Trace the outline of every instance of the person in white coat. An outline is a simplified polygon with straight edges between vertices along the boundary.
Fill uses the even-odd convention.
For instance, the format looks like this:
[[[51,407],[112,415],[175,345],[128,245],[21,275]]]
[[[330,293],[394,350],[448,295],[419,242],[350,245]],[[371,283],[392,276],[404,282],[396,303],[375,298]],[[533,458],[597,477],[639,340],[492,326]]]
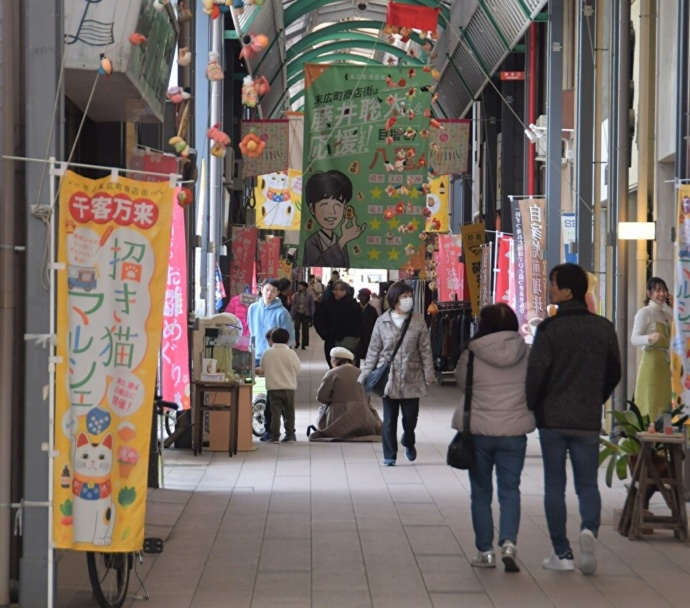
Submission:
[[[526,454],[527,434],[535,430],[535,416],[527,406],[525,386],[528,358],[528,347],[518,332],[518,320],[513,310],[504,303],[484,307],[480,312],[478,331],[459,359],[455,374],[458,387],[465,392],[469,352],[474,353],[470,430],[474,437],[475,457],[469,472],[471,488],[471,511],[477,556],[470,561],[473,567],[493,568],[496,564],[493,542],[494,530],[492,511],[493,482],[492,475],[495,467],[496,472],[500,510],[498,542],[506,572],[519,572],[516,546],[520,520],[520,480]],[[452,427],[462,431],[465,399],[461,399],[453,418]]]
[[[668,288],[664,280],[658,277],[652,277],[648,282],[646,288],[646,305],[636,313],[631,337],[631,345],[642,348],[642,357],[635,385],[634,400],[642,415],[648,414],[653,422],[663,413],[671,410],[672,406],[671,372],[669,352],[672,320]]]

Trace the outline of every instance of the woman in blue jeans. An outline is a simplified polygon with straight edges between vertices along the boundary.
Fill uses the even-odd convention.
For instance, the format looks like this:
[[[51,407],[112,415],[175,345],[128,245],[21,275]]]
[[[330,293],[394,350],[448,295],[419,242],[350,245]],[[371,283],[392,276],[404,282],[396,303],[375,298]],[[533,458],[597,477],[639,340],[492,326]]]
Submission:
[[[474,353],[470,429],[474,437],[475,459],[469,471],[471,487],[471,509],[477,555],[470,561],[473,567],[492,568],[496,566],[496,557],[493,546],[494,530],[492,511],[493,483],[492,478],[494,466],[496,470],[500,515],[498,543],[506,572],[519,572],[516,546],[520,520],[520,479],[524,463],[527,441],[526,434],[535,429],[534,414],[527,407],[525,389],[528,351],[524,339],[518,334],[518,319],[510,307],[502,303],[484,307],[480,312],[478,331],[461,356],[455,371],[458,386],[465,392],[469,352]],[[462,430],[464,407],[464,398],[453,416],[453,429]]]

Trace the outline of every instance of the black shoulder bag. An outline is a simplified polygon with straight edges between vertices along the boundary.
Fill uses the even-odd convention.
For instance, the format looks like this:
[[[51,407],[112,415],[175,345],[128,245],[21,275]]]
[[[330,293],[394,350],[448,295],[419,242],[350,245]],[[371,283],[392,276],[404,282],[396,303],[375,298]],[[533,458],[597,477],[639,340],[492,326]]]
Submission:
[[[403,324],[402,333],[398,341],[392,354],[391,359],[373,370],[366,379],[364,385],[365,392],[374,394],[383,397],[390,372],[391,363],[394,359],[403,340],[411,320],[412,314],[411,312]]]
[[[474,446],[473,437],[470,431],[470,421],[472,394],[473,370],[474,353],[469,351],[467,370],[465,393],[465,402],[463,418],[463,431],[458,431],[448,447],[447,456],[447,464],[452,467],[463,470],[469,469],[473,463],[474,457]]]

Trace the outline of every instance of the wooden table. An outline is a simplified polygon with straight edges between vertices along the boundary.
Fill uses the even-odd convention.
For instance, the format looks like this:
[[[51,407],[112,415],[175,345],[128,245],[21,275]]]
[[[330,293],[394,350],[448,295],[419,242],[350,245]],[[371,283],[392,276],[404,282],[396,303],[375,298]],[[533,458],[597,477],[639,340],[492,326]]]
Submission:
[[[639,539],[643,529],[672,529],[676,538],[682,541],[688,541],[688,524],[683,485],[682,467],[684,434],[680,433],[667,434],[659,433],[637,433],[637,437],[641,444],[641,451],[632,478],[617,531],[631,540]],[[645,515],[645,499],[648,489],[653,486],[660,492],[671,511],[671,516]],[[655,464],[653,459],[661,445],[661,466]]]
[[[201,453],[203,441],[203,412],[208,411],[224,411],[229,412],[229,446],[228,450],[230,458],[237,453],[237,438],[239,403],[239,384],[235,382],[215,382],[193,381],[194,435],[193,447],[194,455]],[[230,395],[230,404],[204,404],[204,393],[226,393]]]

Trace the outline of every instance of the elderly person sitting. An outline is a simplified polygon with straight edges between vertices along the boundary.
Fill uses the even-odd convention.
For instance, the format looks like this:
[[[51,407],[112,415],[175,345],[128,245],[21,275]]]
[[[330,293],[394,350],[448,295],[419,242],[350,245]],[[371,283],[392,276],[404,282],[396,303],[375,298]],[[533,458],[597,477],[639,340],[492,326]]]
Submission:
[[[322,404],[316,426],[311,426],[306,430],[310,441],[380,441],[382,422],[377,412],[369,403],[362,386],[357,381],[360,370],[353,365],[354,356],[352,352],[342,347],[335,347],[330,350],[332,368],[325,375],[317,393],[317,401]]]

